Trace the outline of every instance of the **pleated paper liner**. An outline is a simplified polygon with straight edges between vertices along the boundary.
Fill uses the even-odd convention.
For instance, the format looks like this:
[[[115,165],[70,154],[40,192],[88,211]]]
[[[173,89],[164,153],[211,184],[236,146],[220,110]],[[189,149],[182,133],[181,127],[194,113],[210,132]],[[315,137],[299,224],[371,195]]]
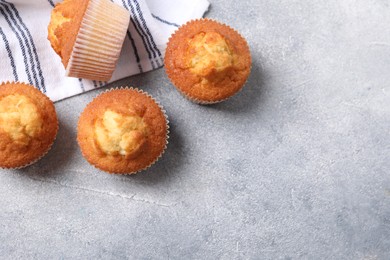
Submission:
[[[6,165],[4,165],[1,161],[0,164],[0,169],[21,169],[31,165],[35,163],[45,156],[51,149],[53,145],[57,135],[59,126],[58,121],[57,115],[55,114],[55,133],[51,136],[44,136],[52,139],[47,146],[42,149],[42,151],[34,156],[29,160],[25,160],[17,162],[14,162],[12,166],[10,164]],[[34,86],[21,82],[11,82],[7,81],[7,82],[0,83],[0,90],[7,85],[17,86],[18,85],[22,85],[20,86],[31,88],[35,88]],[[57,113],[56,112],[53,102],[47,97],[47,96],[40,92],[38,92],[42,94],[39,94],[40,98],[45,99],[48,105],[53,107],[54,113]],[[31,150],[27,150],[26,153],[31,152]],[[3,149],[0,153],[4,152],[4,150]],[[8,94],[12,96],[13,93]],[[23,94],[17,93],[21,95]],[[35,101],[36,103],[36,100],[32,100]]]
[[[90,0],[84,16],[74,45],[73,50],[66,69],[66,75],[72,77],[82,78],[101,81],[106,81],[110,80],[115,69],[127,31],[130,20],[130,13],[124,8],[108,0]]]
[[[238,32],[227,25],[211,19],[204,18],[190,21],[178,28],[171,36],[168,41],[164,64],[167,76],[176,88],[184,97],[193,102],[198,104],[205,105],[213,104],[223,102],[241,91],[248,79],[251,69],[251,57],[248,44],[244,37],[239,34]],[[236,82],[232,81],[231,83],[233,87],[227,93],[223,85],[219,86],[209,86],[209,88],[218,88],[222,93],[225,91],[223,95],[213,97],[211,93],[205,92],[206,95],[195,94],[191,89],[192,87],[190,80],[185,75],[189,70],[186,64],[185,56],[187,51],[187,43],[196,35],[203,32],[216,32],[225,38],[225,39],[234,50],[239,51],[237,55],[241,55],[242,57],[240,61],[241,67],[244,63],[244,73],[238,71],[243,75],[237,75],[241,79]],[[232,76],[228,74],[227,77]],[[208,91],[205,89],[201,91]]]
[[[153,158],[151,162],[144,165],[138,169],[129,170],[125,172],[123,171],[113,171],[97,165],[90,157],[85,150],[87,150],[83,145],[80,139],[81,138],[80,133],[80,124],[82,124],[82,114],[80,117],[78,125],[79,125],[78,130],[78,138],[77,138],[83,157],[93,166],[98,169],[106,172],[111,174],[130,175],[138,173],[145,170],[149,168],[157,162],[162,156],[164,154],[168,144],[169,134],[169,121],[166,112],[160,103],[154,99],[151,95],[144,91],[133,87],[121,86],[123,87],[118,87],[109,89],[100,94],[93,99],[86,107],[82,113],[86,112],[86,108],[101,98],[102,96],[115,91],[124,90],[129,91],[133,91],[139,94],[143,95],[151,100],[159,109],[163,115],[165,119],[165,127],[166,131],[164,147],[161,148],[161,152]],[[142,157],[141,153],[138,157]]]

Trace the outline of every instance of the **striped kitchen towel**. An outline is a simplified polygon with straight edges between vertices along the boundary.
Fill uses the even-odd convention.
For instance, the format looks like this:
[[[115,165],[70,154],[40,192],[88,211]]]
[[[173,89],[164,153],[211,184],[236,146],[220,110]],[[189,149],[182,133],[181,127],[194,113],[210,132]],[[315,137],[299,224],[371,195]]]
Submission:
[[[104,86],[108,82],[99,82],[82,79],[65,77],[65,70],[57,54],[53,51],[47,38],[47,27],[49,23],[51,11],[57,1],[49,0],[0,0],[0,82],[7,81],[17,81],[29,83],[37,87],[54,101],[60,100],[92,89]],[[123,6],[131,12],[131,19],[127,35],[117,67],[110,82],[133,75],[159,68],[163,65],[163,58],[168,38],[180,25],[190,20],[202,17],[209,7],[209,2],[205,0],[113,0],[114,2]]]

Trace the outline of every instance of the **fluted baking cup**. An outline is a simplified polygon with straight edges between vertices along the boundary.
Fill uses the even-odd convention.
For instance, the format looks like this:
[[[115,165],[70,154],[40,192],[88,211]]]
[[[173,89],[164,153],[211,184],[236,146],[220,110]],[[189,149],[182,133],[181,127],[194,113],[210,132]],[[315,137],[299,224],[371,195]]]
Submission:
[[[110,80],[115,69],[127,31],[130,20],[130,13],[124,8],[108,0],[90,0],[81,24],[66,70],[66,75],[72,77],[91,79],[91,80],[106,81]]]

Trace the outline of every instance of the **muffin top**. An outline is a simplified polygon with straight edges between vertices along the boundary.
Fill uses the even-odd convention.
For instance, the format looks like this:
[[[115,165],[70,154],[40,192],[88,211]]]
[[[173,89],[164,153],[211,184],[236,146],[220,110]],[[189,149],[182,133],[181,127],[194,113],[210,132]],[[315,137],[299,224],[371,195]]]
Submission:
[[[150,97],[144,93],[134,89],[117,89],[103,93],[93,100],[85,109],[80,117],[78,127],[78,141],[81,149],[84,156],[90,163],[98,168],[110,173],[134,173],[151,165],[162,153],[166,147],[167,135],[167,121],[165,115],[157,103]]]
[[[226,77],[229,69],[233,68],[235,60],[237,56],[229,45],[225,37],[216,32],[200,32],[191,39],[189,40],[186,60],[189,69],[192,73],[201,77],[211,82],[216,81],[216,76]]]
[[[70,58],[83,17],[88,5],[89,0],[64,0],[63,2],[56,4],[55,8],[52,10],[50,22],[48,28],[48,39],[50,42],[52,47],[55,51],[61,58],[64,65],[66,68]]]
[[[189,22],[178,29],[171,37],[168,44],[165,56],[165,66],[168,76],[176,87],[186,95],[195,100],[213,103],[228,98],[242,88],[247,79],[250,72],[251,64],[251,59],[248,45],[243,37],[228,26],[209,19],[201,19]]]
[[[7,82],[0,85],[0,167],[7,168],[18,168],[30,163],[41,157],[51,146],[57,133],[58,127],[58,123],[54,106],[52,102],[47,97],[34,87],[21,83],[11,83]]]

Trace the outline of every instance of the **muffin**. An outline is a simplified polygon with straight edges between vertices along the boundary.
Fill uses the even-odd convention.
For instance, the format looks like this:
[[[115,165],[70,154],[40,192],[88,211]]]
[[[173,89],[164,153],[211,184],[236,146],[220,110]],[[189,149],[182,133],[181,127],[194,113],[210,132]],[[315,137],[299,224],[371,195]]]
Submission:
[[[129,88],[121,88],[107,91],[97,97],[90,103],[86,107],[79,118],[77,139],[83,155],[89,163],[98,168],[109,173],[124,174],[133,174],[147,168],[156,162],[163,153],[166,147],[168,138],[168,123],[165,112],[153,98],[146,93],[137,89]]]
[[[130,19],[130,13],[124,8],[108,0],[66,0],[56,5],[51,14],[51,19],[48,28],[48,38],[54,51],[59,55],[66,70],[66,75],[72,77],[84,78],[93,80],[108,81],[111,77],[115,68],[127,31]]]
[[[165,66],[166,72],[170,80],[183,95],[194,102],[202,104],[210,104],[220,102],[230,97],[242,89],[250,73],[251,65],[251,57],[248,45],[245,39],[237,32],[228,26],[213,20],[208,19],[192,20],[181,27],[170,37],[165,54]]]
[[[55,139],[58,129],[58,122],[54,105],[46,96],[33,86],[22,83],[14,82],[0,83],[0,167],[10,169],[22,168],[35,162],[46,154],[51,147]]]

